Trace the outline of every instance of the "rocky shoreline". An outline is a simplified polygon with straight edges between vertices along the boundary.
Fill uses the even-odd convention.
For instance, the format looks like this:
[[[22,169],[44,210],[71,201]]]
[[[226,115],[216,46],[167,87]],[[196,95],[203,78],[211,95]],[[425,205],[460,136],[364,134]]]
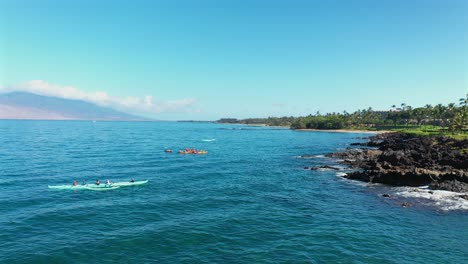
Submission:
[[[468,193],[468,140],[457,140],[445,137],[437,137],[417,136],[400,133],[387,133],[370,137],[368,142],[362,143],[352,143],[363,148],[349,148],[342,152],[328,154],[327,157],[338,159],[338,163],[358,170],[345,174],[344,178],[374,183],[381,183],[394,186],[428,186],[432,189]]]

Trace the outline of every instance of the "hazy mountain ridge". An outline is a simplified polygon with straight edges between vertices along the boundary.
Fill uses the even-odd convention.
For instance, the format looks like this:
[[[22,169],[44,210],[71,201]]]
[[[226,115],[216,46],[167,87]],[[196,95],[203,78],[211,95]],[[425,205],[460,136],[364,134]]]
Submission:
[[[9,92],[11,93],[0,94],[0,119],[34,119],[57,120],[110,120],[133,121],[146,121],[151,119],[140,117],[122,112],[109,108],[99,106],[95,104],[79,100],[75,100],[52,97],[23,92]]]

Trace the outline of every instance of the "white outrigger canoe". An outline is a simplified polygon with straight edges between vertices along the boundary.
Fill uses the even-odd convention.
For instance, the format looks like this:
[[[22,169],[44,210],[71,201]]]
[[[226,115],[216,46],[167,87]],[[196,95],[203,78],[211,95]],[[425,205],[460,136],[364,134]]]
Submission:
[[[147,180],[143,180],[145,181],[121,182],[116,182],[108,184],[102,184],[98,185],[94,184],[74,185],[57,185],[53,186],[49,185],[48,188],[52,189],[69,190],[92,190],[101,191],[117,189],[117,188],[124,187],[140,185],[145,184],[149,181]]]

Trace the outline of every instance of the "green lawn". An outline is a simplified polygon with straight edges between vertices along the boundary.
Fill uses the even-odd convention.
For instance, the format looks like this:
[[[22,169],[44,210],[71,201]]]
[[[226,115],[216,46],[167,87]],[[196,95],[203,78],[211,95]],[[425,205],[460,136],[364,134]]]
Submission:
[[[425,125],[421,126],[399,126],[391,128],[390,127],[386,127],[386,129],[382,129],[379,126],[379,130],[388,130],[395,131],[412,134],[417,135],[423,135],[427,136],[434,135],[445,136],[457,139],[468,139],[468,135],[467,131],[462,132],[458,131],[454,132],[452,131],[448,131],[448,129],[447,128],[443,128],[439,126]]]
[[[434,136],[444,136],[454,138],[460,140],[464,139],[468,139],[468,131],[462,131],[464,132],[458,131],[454,132],[450,131],[445,127],[443,128],[439,126],[425,125],[420,126],[410,125],[399,125],[395,126],[391,125],[384,126],[369,127],[363,126],[355,126],[346,128],[346,129],[355,130],[380,131],[393,131],[411,134],[416,135],[429,136],[433,135]]]

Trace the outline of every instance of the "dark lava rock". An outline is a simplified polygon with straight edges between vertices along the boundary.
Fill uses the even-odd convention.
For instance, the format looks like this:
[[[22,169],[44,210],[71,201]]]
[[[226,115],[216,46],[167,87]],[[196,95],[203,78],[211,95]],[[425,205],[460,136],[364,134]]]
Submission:
[[[391,196],[388,194],[382,194],[382,197],[387,197],[387,198]]]
[[[340,170],[343,168],[336,167],[325,165],[323,166],[318,166],[310,167],[310,170]]]
[[[459,180],[446,180],[448,181],[438,182],[432,183],[429,187],[432,189],[445,190],[457,192],[467,192],[468,188],[468,183],[457,181]]]
[[[349,145],[354,146],[367,146],[368,142],[365,142],[361,143],[352,143]]]
[[[416,186],[429,185],[433,189],[446,190],[460,192],[468,192],[468,155],[465,150],[468,149],[468,140],[457,140],[450,138],[440,137],[417,136],[399,133],[388,133],[371,137],[366,146],[375,146],[379,149],[347,149],[342,152],[328,154],[327,157],[339,159],[339,163],[362,170],[349,173],[346,177],[350,179],[400,186]]]

